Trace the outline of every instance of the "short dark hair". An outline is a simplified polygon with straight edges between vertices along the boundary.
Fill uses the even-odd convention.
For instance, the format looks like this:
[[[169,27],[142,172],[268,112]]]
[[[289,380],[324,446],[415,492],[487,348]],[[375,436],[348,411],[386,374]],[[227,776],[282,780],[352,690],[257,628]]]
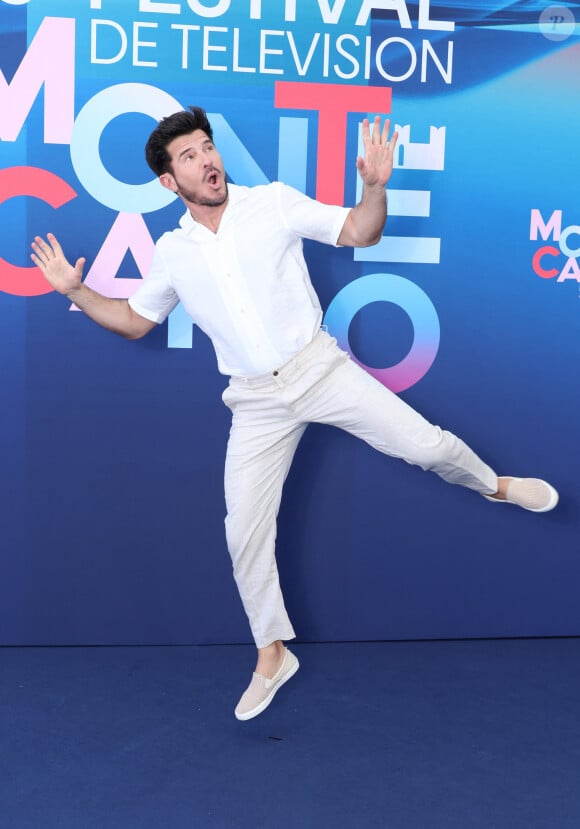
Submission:
[[[168,144],[177,137],[189,134],[197,130],[202,130],[213,142],[213,132],[205,111],[199,107],[190,106],[187,110],[177,112],[162,119],[150,135],[145,148],[145,155],[147,163],[154,173],[159,177],[164,173],[171,171],[170,157],[166,149]]]

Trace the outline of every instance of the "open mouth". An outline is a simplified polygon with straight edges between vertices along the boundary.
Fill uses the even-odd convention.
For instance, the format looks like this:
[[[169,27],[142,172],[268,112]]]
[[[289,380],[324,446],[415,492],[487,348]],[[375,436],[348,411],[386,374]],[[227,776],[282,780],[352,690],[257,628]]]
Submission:
[[[219,187],[220,179],[219,172],[214,170],[208,173],[206,180],[210,186],[215,187]]]

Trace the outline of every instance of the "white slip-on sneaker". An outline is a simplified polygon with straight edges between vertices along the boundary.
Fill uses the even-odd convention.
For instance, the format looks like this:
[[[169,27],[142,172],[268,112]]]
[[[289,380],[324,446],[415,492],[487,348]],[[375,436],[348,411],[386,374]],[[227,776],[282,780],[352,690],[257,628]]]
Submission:
[[[489,496],[483,496],[488,500],[497,504],[513,504],[533,512],[546,512],[551,510],[557,505],[559,498],[558,492],[547,482],[537,478],[512,478],[507,487],[506,499],[500,499]]]
[[[260,714],[268,707],[279,688],[295,674],[299,667],[298,659],[286,648],[285,655],[281,666],[275,675],[270,679],[254,672],[250,684],[242,696],[234,712],[237,719],[243,721],[248,720]]]

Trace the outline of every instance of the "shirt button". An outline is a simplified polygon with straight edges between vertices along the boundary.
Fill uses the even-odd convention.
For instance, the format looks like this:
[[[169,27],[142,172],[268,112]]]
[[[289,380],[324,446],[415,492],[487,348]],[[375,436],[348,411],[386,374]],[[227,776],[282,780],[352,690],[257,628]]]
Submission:
[[[271,373],[273,373],[273,376],[278,376],[279,373],[278,370],[275,370]]]

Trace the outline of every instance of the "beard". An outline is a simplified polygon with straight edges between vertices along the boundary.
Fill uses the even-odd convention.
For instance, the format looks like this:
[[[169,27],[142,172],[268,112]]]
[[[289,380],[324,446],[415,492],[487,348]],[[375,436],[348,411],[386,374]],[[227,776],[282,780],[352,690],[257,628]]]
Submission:
[[[228,199],[228,185],[224,178],[224,193],[216,193],[215,196],[201,196],[194,191],[185,188],[178,185],[176,180],[177,188],[177,193],[182,199],[188,203],[201,206],[206,206],[210,207],[217,206],[221,206]]]

